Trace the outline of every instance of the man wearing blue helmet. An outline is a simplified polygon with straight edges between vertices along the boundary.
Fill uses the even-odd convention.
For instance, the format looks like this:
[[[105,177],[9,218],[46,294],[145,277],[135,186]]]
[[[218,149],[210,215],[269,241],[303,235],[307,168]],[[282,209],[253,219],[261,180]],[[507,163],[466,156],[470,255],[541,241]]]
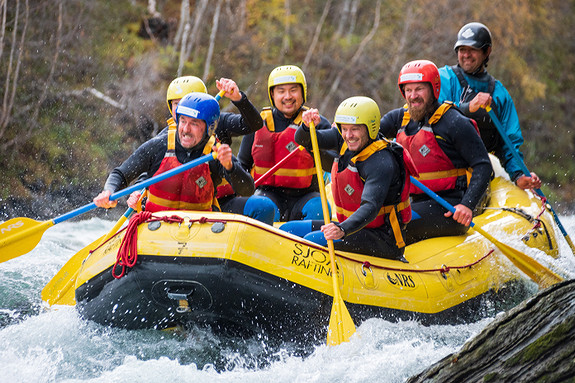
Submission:
[[[159,174],[198,158],[212,151],[214,143],[212,136],[216,128],[220,115],[219,103],[209,94],[195,92],[187,95],[179,102],[176,111],[176,129],[155,137],[143,144],[121,165],[113,170],[107,180],[103,191],[93,200],[97,206],[107,208],[115,206],[115,201],[109,201],[109,196],[122,189],[144,172],[153,175]],[[239,164],[228,145],[225,144],[216,149],[218,161],[203,164],[150,186],[145,205],[145,210],[153,212],[163,210],[220,210],[215,195],[215,187],[224,177],[232,186],[238,195],[248,196],[254,193],[253,179]]]

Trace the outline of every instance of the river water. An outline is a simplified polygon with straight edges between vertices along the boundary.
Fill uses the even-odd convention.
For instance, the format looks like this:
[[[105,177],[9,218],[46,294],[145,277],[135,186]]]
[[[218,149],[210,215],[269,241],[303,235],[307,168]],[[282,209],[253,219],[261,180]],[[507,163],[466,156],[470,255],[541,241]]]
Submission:
[[[472,324],[425,326],[413,320],[396,323],[374,318],[361,324],[351,341],[336,347],[326,347],[324,342],[306,345],[280,344],[261,338],[243,339],[218,337],[205,329],[192,329],[185,333],[154,331],[130,331],[107,328],[80,319],[73,307],[46,308],[41,302],[41,289],[71,256],[109,230],[115,222],[97,219],[75,222],[64,222],[49,229],[32,252],[0,264],[0,382],[170,382],[183,381],[206,382],[401,382],[458,349],[494,319],[489,317]],[[569,278],[575,277],[575,257],[559,232],[561,256],[548,265]],[[561,218],[568,233],[575,233],[575,215]],[[542,255],[523,246],[521,250],[536,258]]]

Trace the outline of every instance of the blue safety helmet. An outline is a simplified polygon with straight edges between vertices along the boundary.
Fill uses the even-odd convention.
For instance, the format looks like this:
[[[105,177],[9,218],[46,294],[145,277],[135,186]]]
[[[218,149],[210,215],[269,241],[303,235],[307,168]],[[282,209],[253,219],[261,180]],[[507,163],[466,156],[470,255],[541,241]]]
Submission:
[[[210,136],[214,134],[220,115],[220,109],[219,104],[215,98],[209,94],[197,92],[192,92],[184,96],[180,101],[176,109],[176,123],[179,123],[179,117],[181,115],[202,120],[206,123],[206,134]]]

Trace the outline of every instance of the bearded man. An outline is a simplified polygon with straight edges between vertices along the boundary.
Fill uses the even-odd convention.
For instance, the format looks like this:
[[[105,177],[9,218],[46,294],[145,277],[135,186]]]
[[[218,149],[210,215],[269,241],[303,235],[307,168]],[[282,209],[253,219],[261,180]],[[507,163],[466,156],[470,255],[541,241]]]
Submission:
[[[485,201],[485,197],[493,171],[486,149],[479,135],[477,127],[474,121],[466,117],[451,103],[446,102],[441,105],[438,101],[441,85],[438,69],[430,60],[417,60],[405,64],[399,73],[398,84],[399,88],[406,101],[406,106],[390,111],[380,121],[380,133],[389,138],[395,138],[410,154],[419,173],[418,180],[446,200],[455,207],[455,213],[445,212],[445,209],[415,186],[411,185],[412,209],[422,218],[410,221],[406,229],[406,243],[412,243],[424,239],[433,237],[464,234],[468,229],[475,211],[479,211],[480,203]]]

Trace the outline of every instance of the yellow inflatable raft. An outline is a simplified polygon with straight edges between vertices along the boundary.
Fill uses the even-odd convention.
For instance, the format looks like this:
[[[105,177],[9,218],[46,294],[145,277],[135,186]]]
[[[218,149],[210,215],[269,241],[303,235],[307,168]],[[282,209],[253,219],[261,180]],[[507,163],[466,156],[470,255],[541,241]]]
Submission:
[[[189,324],[208,325],[220,330],[267,331],[291,337],[295,333],[316,333],[324,337],[333,300],[330,259],[327,249],[247,217],[225,213],[170,211],[133,218],[131,228],[120,233],[94,251],[84,263],[77,277],[75,293],[78,310],[83,317],[102,324],[132,329],[169,327]],[[498,249],[482,236],[471,230],[466,235],[428,239],[408,246],[405,253],[408,263],[337,251],[336,258],[341,295],[356,325],[371,317],[402,319],[418,318],[428,323],[474,320],[501,308],[512,307],[535,290]],[[473,220],[503,242],[523,246],[520,242],[542,251],[541,255],[557,256],[557,245],[551,216],[546,212],[538,217],[543,210],[540,200],[501,177],[492,180],[490,203],[484,213]],[[122,251],[124,268],[118,265],[119,249],[124,240],[124,247],[132,252]]]

